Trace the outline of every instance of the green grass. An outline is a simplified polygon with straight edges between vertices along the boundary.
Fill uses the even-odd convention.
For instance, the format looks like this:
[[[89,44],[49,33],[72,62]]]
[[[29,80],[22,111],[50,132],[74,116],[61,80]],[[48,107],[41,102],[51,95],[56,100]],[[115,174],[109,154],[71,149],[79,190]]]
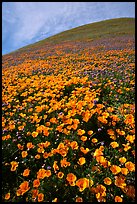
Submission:
[[[20,51],[24,51],[31,48],[36,48],[43,45],[47,43],[56,44],[58,44],[65,41],[72,41],[91,40],[95,40],[103,37],[103,38],[119,36],[124,35],[135,35],[135,18],[119,18],[115,19],[105,20],[104,21],[88,24],[71,29],[52,36],[40,41],[33,44],[28,45],[19,49],[13,52]]]

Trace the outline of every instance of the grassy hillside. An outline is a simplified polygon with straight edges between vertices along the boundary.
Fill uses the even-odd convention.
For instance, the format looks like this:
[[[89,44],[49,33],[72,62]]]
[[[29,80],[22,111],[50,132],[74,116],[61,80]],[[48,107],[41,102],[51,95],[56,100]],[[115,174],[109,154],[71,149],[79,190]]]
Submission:
[[[20,49],[19,48],[19,52],[21,49],[22,51],[30,48],[37,48],[40,46],[42,46],[47,43],[55,44],[61,43],[65,41],[72,41],[91,40],[95,40],[101,38],[106,38],[110,37],[123,36],[127,35],[134,36],[135,32],[135,19],[133,18],[118,18],[116,19],[106,20],[85,25],[62,32],[53,36],[47,38],[38,42],[24,47]]]
[[[135,201],[135,46],[134,19],[114,19],[76,28],[62,33],[21,49],[11,54],[2,56],[2,171],[2,202],[49,202],[105,202],[109,203],[114,202],[124,202],[126,203]]]

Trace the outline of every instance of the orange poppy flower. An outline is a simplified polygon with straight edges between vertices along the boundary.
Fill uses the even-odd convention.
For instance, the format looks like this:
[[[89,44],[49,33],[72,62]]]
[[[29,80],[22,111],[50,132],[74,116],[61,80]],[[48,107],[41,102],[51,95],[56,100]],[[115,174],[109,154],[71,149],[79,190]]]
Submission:
[[[22,151],[21,155],[22,153],[22,158],[24,158],[28,155],[27,151]]]
[[[72,173],[68,173],[66,179],[68,180],[66,181],[72,182],[76,181],[77,177]]]
[[[126,162],[125,165],[125,166],[129,171],[133,172],[131,171],[135,171],[135,164],[129,161],[130,162]]]
[[[64,174],[63,172],[58,172],[58,175],[57,173],[58,178],[61,178],[59,179],[63,178]]]
[[[7,193],[5,196],[5,200],[9,200],[10,198],[10,193]]]
[[[37,197],[39,192],[39,190],[37,189],[32,189],[32,197],[33,199]]]
[[[89,179],[85,178],[81,178],[76,181],[76,185],[79,187],[79,191],[82,192],[84,189],[89,187]]]
[[[40,183],[40,180],[39,179],[35,179],[33,182],[33,187],[37,187],[35,188],[39,187]]]
[[[63,158],[60,162],[61,163],[61,167],[65,167],[66,168],[68,166],[70,166],[70,162],[67,161],[67,158]]]
[[[23,181],[25,182],[21,183],[20,187],[19,185],[21,191],[21,195],[22,195],[30,189],[29,184],[29,182],[27,181]]]
[[[29,176],[30,172],[30,170],[29,169],[25,169],[23,173],[23,176],[27,176],[25,177]]]
[[[112,182],[110,178],[108,177],[107,176],[104,180],[104,183],[107,185],[111,185]]]
[[[75,201],[76,202],[83,202],[83,198],[81,197],[77,197]]]
[[[120,188],[123,189],[124,189],[126,185],[125,181],[125,177],[122,175],[123,176],[119,175],[121,176],[116,176],[115,179],[115,185]]]
[[[122,158],[119,158],[120,163],[123,164],[126,162],[126,158],[124,157],[120,157]]]
[[[80,147],[81,153],[82,151],[85,155],[86,154],[90,151],[89,148],[84,149],[84,147]]]
[[[11,167],[11,171],[15,171],[18,166],[18,162],[14,161],[13,161],[11,162],[10,162],[12,166]]]
[[[86,161],[84,157],[83,157],[79,158],[79,159],[77,163],[80,165],[82,165],[86,163]]]
[[[127,175],[129,172],[127,168],[121,168],[121,172],[123,175]]]
[[[44,199],[44,194],[43,193],[39,193],[38,196],[38,202],[42,202]]]
[[[82,136],[81,139],[83,142],[87,141],[87,137],[86,136]]]
[[[115,196],[115,202],[123,202],[123,199],[119,196]]]
[[[81,135],[80,136],[84,134],[85,132],[85,130],[79,129],[78,129],[77,133],[79,134],[77,135]]]
[[[79,146],[78,145],[77,141],[73,141],[70,143],[70,147],[74,150],[77,150]]]
[[[92,129],[91,131],[90,129],[88,132],[88,135],[92,135],[93,133]]]
[[[116,165],[112,165],[110,168],[110,169],[114,175],[115,175],[121,172],[121,168],[120,167]]]
[[[58,169],[59,171],[59,168],[57,164],[57,161],[54,161],[53,167],[55,174]]]
[[[32,132],[32,137],[34,138],[38,136],[38,132],[34,132],[36,131]]]
[[[116,142],[111,142],[110,145],[114,148],[118,147],[120,145]]]
[[[31,143],[33,142],[28,142],[27,144],[27,148],[30,149],[34,147],[35,146]]]
[[[97,143],[99,141],[95,138],[92,138],[91,142],[92,140],[92,143]]]

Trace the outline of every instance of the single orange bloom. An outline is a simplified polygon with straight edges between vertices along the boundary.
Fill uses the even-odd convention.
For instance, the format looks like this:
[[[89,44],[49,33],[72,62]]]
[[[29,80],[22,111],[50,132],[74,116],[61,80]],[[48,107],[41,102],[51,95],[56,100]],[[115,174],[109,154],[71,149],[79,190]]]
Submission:
[[[85,130],[79,129],[78,129],[77,133],[79,134],[77,135],[81,135],[80,136],[84,134],[85,132]]]
[[[36,156],[35,154],[35,159],[40,159],[40,155],[38,153]],[[44,154],[45,154],[45,153],[44,152]]]
[[[79,146],[78,145],[77,141],[73,141],[70,143],[70,147],[74,150],[77,150]]]
[[[66,178],[68,182],[69,180],[69,182],[74,181],[72,182],[76,181],[77,177],[72,173],[68,173]]]
[[[51,176],[51,170],[46,170],[45,175],[45,177],[47,177]]]
[[[46,170],[42,168],[43,169],[39,169],[39,171],[37,173],[37,179],[44,179],[45,178]]]
[[[39,192],[39,190],[37,189],[33,189],[32,192],[32,197],[33,199],[37,197]]]
[[[64,174],[63,172],[58,172],[58,175],[57,173],[58,178],[61,178],[59,179],[63,178]]]
[[[84,147],[80,147],[81,152],[84,152],[82,153],[87,154],[89,152],[89,148],[84,149]]]
[[[5,196],[5,200],[9,200],[10,198],[10,193],[7,193]]]
[[[32,137],[34,138],[38,136],[38,132],[34,132],[36,131],[32,132]]]
[[[125,144],[121,144],[124,146],[124,151],[127,151],[132,148],[131,147],[129,144],[129,143]]]
[[[126,158],[124,157],[120,157],[122,158],[119,158],[120,163],[123,164],[126,162]]]
[[[23,176],[29,176],[30,172],[30,170],[29,169],[25,169],[23,173]]]
[[[44,199],[44,195],[45,194],[41,193],[39,194],[38,195],[38,202],[42,202]]]
[[[70,166],[70,162],[67,162],[67,158],[63,158],[60,162],[61,163],[61,167],[65,167],[66,168],[68,166]]]
[[[111,185],[112,182],[110,178],[108,177],[107,176],[104,180],[104,183],[107,185]]]
[[[23,181],[25,182],[21,183],[20,187],[19,185],[21,191],[21,195],[22,195],[30,189],[29,184],[29,182],[27,181]]]
[[[22,151],[21,155],[22,153],[22,158],[24,158],[28,155],[27,151]]]
[[[124,119],[125,124],[133,124],[134,122],[134,116],[131,114],[127,114],[125,120]]]
[[[135,137],[135,135],[129,135],[126,137],[126,141],[127,139],[130,143],[134,143]]]
[[[111,142],[110,145],[114,148],[118,147],[120,145],[116,142]]]
[[[81,139],[84,143],[87,139],[87,137],[86,136],[82,136]]]
[[[115,175],[121,172],[121,168],[120,167],[116,165],[112,165],[110,168],[110,169],[114,175]]]
[[[11,162],[10,162],[12,166],[11,167],[11,171],[15,171],[18,166],[18,162],[14,161],[13,161]]]
[[[84,157],[82,157],[78,159],[80,160],[77,162],[79,165],[82,165],[86,163],[86,161]]]
[[[97,143],[99,141],[95,138],[94,137],[91,141],[93,142],[91,143]]]
[[[40,180],[39,179],[35,179],[33,182],[33,187],[37,187],[35,188],[39,187],[40,183]]]
[[[48,129],[50,128],[44,128],[43,133],[44,136],[48,136],[49,134]]]
[[[121,176],[116,176],[115,179],[115,185],[120,188],[123,189],[126,187],[125,178],[123,175]]]
[[[125,175],[127,175],[129,172],[127,168],[121,168],[121,173]]]
[[[115,202],[123,202],[123,199],[119,196],[115,196]]]
[[[75,201],[78,202],[83,202],[83,198],[81,197],[77,197]]]
[[[88,132],[88,135],[92,135],[93,133],[92,129],[91,131],[90,129]]]
[[[125,165],[125,166],[129,171],[133,172],[131,171],[135,171],[135,164],[129,161],[130,162],[126,162]]]
[[[50,121],[51,123],[56,124],[57,124],[57,119],[55,118],[51,118]]]
[[[27,148],[30,149],[34,147],[35,146],[31,143],[33,142],[28,142],[27,144]]]
[[[81,178],[76,181],[76,185],[79,187],[79,191],[82,192],[84,189],[89,187],[89,179],[85,178]]]
[[[24,146],[20,144],[17,144],[18,149],[23,150]]]
[[[59,171],[59,168],[57,164],[57,161],[54,161],[53,167],[55,174],[58,169]]]

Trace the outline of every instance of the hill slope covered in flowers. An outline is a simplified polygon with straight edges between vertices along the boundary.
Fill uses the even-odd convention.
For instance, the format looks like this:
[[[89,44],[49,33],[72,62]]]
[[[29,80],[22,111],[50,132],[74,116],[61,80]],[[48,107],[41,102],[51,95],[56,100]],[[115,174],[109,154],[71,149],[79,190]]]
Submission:
[[[2,57],[2,158],[2,201],[15,202],[99,202],[127,202],[134,201],[135,197],[135,88],[135,36],[134,31],[135,23],[134,19],[115,19],[101,22],[99,27],[95,24],[87,25],[84,30],[81,27],[67,31],[62,34],[54,36],[49,39],[21,49],[17,51]],[[104,31],[102,25],[102,31],[97,29],[105,22],[108,29],[106,35],[101,35]],[[88,38],[87,34],[88,28],[92,33]],[[79,36],[84,36],[85,30],[85,38]],[[120,25],[122,25],[123,32]]]

